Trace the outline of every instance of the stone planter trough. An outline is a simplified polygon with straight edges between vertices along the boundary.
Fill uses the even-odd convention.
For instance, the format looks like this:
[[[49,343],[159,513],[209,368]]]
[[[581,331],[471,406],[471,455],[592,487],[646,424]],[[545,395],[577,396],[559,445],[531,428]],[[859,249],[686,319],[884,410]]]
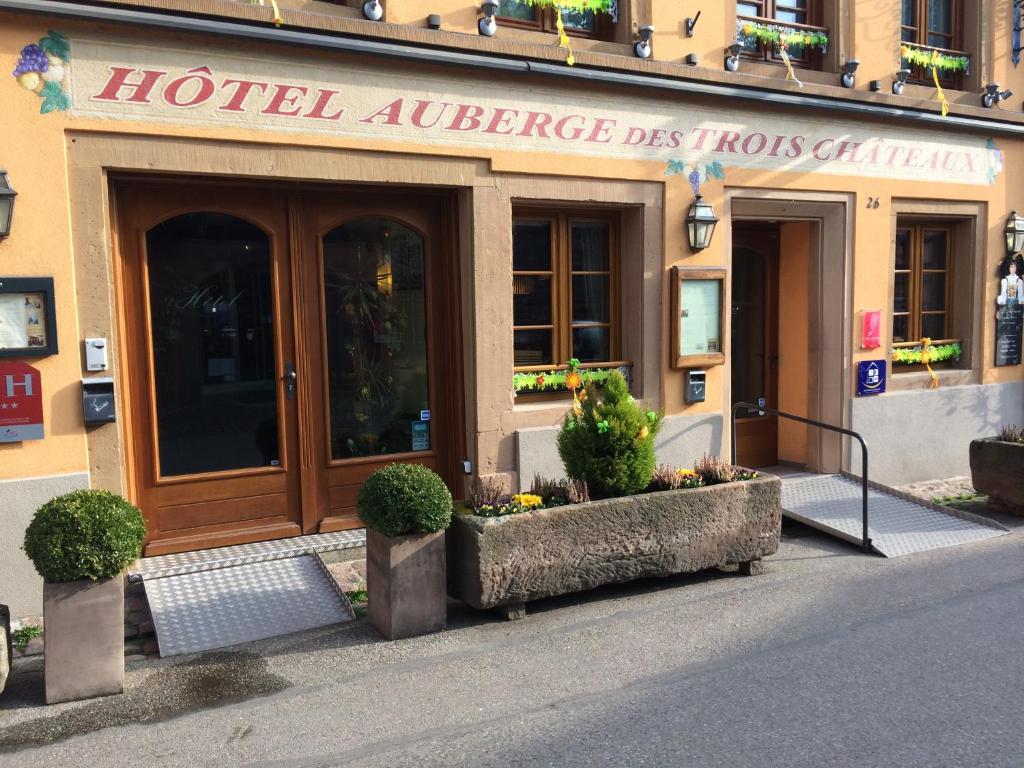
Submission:
[[[445,548],[445,532],[387,537],[367,527],[367,577],[368,613],[370,622],[385,638],[392,640],[439,631],[447,626],[447,602],[445,586],[446,553]]]
[[[114,694],[123,693],[124,671],[124,593],[123,578],[119,576],[111,579],[62,583],[44,583],[44,648],[46,700],[48,704]]]
[[[1024,444],[1001,441],[995,438],[972,440],[970,447],[970,461],[972,481],[975,490],[988,496],[988,505],[998,510],[1024,516]]]
[[[748,481],[617,498],[493,518],[455,514],[448,532],[449,592],[477,609],[501,608],[508,619],[525,615],[525,602],[645,577],[666,576],[739,563],[742,572],[751,575],[760,571],[760,559],[777,552],[781,530],[781,484],[777,477],[765,476]]]

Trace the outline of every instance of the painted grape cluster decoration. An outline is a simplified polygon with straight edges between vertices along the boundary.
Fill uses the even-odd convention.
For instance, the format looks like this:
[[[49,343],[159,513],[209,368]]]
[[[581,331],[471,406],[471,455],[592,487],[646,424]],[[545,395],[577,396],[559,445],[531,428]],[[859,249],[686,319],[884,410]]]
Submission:
[[[70,59],[70,47],[67,37],[60,33],[52,30],[36,44],[26,45],[22,50],[12,74],[22,87],[37,94],[43,100],[39,112],[45,114],[54,111],[65,111],[71,106],[70,98],[64,88],[67,63]]]
[[[665,171],[665,176],[684,174],[691,186],[695,195],[700,194],[700,186],[711,178],[725,180],[725,168],[718,160],[710,163],[687,163],[681,160],[670,160]]]

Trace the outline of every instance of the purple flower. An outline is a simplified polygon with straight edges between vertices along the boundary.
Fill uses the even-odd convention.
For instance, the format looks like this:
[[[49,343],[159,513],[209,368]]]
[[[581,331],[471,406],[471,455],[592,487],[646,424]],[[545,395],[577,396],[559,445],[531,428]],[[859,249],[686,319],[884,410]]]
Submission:
[[[693,170],[688,177],[692,188],[695,194],[699,194],[699,190],[700,182],[701,181],[699,172]]]

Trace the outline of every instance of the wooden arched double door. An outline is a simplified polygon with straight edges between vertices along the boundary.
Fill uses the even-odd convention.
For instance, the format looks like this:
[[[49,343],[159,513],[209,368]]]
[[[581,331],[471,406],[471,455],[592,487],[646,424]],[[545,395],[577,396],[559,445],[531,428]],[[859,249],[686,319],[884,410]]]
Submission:
[[[326,190],[121,180],[114,184],[120,278],[126,408],[122,408],[132,497],[144,512],[149,531],[146,554],[157,554],[362,526],[354,510],[361,482],[378,468],[393,461],[421,463],[435,470],[458,492],[456,462],[462,454],[457,278],[447,196],[411,190],[398,194],[362,189]]]

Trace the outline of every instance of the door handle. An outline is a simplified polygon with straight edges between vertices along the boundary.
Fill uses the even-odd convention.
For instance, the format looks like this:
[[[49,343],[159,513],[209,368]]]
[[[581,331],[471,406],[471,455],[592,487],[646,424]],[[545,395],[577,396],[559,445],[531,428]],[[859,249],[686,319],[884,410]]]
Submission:
[[[290,363],[286,363],[285,368],[285,372],[283,378],[286,396],[290,400],[294,400],[297,389],[297,375],[294,364]]]

